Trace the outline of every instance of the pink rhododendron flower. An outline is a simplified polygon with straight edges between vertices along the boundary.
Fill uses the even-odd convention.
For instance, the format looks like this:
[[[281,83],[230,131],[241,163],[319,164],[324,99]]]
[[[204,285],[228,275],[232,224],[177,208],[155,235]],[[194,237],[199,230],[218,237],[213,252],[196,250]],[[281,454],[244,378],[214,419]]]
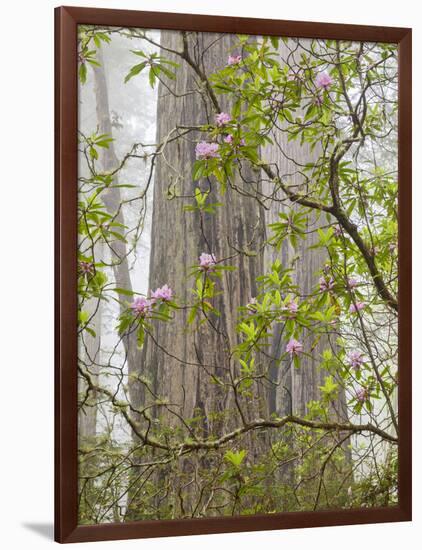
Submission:
[[[295,316],[297,314],[298,310],[298,304],[294,301],[292,300],[287,303],[287,309],[289,313],[291,316]]]
[[[143,317],[144,317],[150,313],[152,309],[152,302],[144,297],[136,297],[130,306],[134,313]]]
[[[364,358],[361,352],[357,350],[354,350],[347,353],[346,359],[348,363],[352,368],[356,370],[360,368],[364,362]]]
[[[357,390],[356,391],[356,399],[361,403],[365,402],[367,400],[368,396],[368,391],[366,388],[362,387]]]
[[[332,85],[333,81],[332,79],[327,72],[326,73],[325,71],[318,74],[315,80],[315,83],[316,87],[325,89],[326,90]]]
[[[303,352],[303,347],[302,343],[293,338],[292,337],[288,343],[287,342],[286,348],[286,352],[288,352],[291,356],[296,355],[297,355],[302,352]]]
[[[200,264],[201,269],[205,271],[212,269],[214,267],[216,263],[216,259],[214,254],[209,254],[205,252],[201,254],[199,258]]]
[[[217,125],[221,127],[222,126],[226,125],[231,120],[231,116],[228,113],[222,112],[218,114],[217,114],[215,118],[216,122]]]
[[[171,288],[166,284],[160,288],[158,288],[154,291],[151,294],[151,299],[156,300],[160,299],[164,301],[170,301],[173,295],[173,292]]]
[[[239,55],[235,56],[229,55],[227,62],[228,65],[234,65],[238,64],[242,61],[242,57]]]
[[[218,157],[218,143],[208,143],[203,141],[197,144],[195,150],[196,154],[196,158],[199,160],[214,158]]]
[[[320,291],[323,292],[332,290],[334,287],[335,282],[334,282],[333,278],[328,279],[324,277],[321,277],[319,280]]]
[[[365,304],[362,302],[351,303],[349,310],[350,313],[355,313],[365,308]]]
[[[335,225],[334,228],[334,236],[337,237],[341,237],[342,234],[342,230],[340,226],[339,225]]]
[[[350,277],[347,280],[347,284],[349,288],[349,289],[353,289],[357,287],[358,286],[358,282],[356,278]]]
[[[234,139],[233,135],[229,134],[224,139],[225,143],[232,144]],[[240,146],[244,146],[245,144],[245,140],[242,138],[241,137],[239,144]]]
[[[94,265],[92,262],[80,261],[79,260],[78,265],[79,269],[82,274],[86,275],[90,275],[94,274]]]

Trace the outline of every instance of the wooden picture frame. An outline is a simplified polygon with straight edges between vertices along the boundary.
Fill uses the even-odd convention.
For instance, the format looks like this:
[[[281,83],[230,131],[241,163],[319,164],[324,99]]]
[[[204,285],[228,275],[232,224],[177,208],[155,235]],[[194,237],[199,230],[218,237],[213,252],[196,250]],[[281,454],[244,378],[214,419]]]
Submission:
[[[411,29],[395,28],[194,15],[72,7],[60,7],[55,9],[55,540],[62,543],[182,535],[216,533],[404,521],[411,520],[411,255]],[[77,28],[79,24],[251,34],[260,35],[396,43],[399,48],[399,188],[399,395],[398,399],[399,421],[399,505],[393,507],[348,509],[308,512],[292,512],[263,515],[120,523],[93,525],[78,525],[77,514],[77,344],[76,330],[77,306],[77,184],[78,173],[77,150]]]

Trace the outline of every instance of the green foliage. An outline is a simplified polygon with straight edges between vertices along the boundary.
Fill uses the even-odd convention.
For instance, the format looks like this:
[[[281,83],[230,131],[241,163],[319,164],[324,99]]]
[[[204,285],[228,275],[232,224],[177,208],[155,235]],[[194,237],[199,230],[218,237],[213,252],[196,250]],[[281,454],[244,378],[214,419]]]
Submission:
[[[256,272],[256,296],[230,310],[232,326],[225,327],[230,292],[242,279],[247,262],[264,254],[250,243],[230,247],[230,255],[204,267],[189,258],[185,297],[151,302],[144,313],[133,308],[138,292],[119,287],[106,274],[111,265],[96,257],[96,245],[121,246],[129,253],[133,231],[106,208],[108,193],[116,187],[132,187],[118,182],[115,174],[98,171],[100,155],[112,145],[112,136],[95,133],[80,137],[79,147],[90,175],[81,179],[78,207],[78,296],[79,300],[78,329],[83,338],[97,338],[88,304],[117,301],[120,312],[117,324],[118,346],[134,335],[139,349],[152,342],[161,350],[160,336],[165,327],[195,334],[195,351],[181,359],[165,348],[163,358],[177,362],[183,375],[165,384],[184,383],[188,371],[198,377],[197,406],[192,417],[184,417],[184,405],[156,392],[156,365],[142,364],[141,372],[127,374],[111,360],[100,376],[107,380],[120,371],[118,396],[86,382],[79,394],[81,411],[100,403],[104,417],[123,424],[133,438],[126,444],[116,443],[111,426],[98,437],[80,443],[80,522],[125,521],[129,517],[120,495],[128,495],[136,519],[161,519],[389,505],[397,503],[397,455],[390,434],[394,429],[397,358],[397,327],[394,307],[379,289],[380,280],[394,299],[397,295],[397,168],[390,158],[395,146],[397,108],[395,62],[396,46],[312,41],[293,55],[280,54],[280,38],[239,36],[233,51],[241,52],[241,59],[203,77],[198,65],[194,80],[203,101],[217,112],[216,102],[229,106],[231,120],[221,127],[210,118],[186,132],[193,149],[199,138],[218,145],[218,156],[193,162],[191,180],[169,186],[168,198],[188,200],[183,209],[198,232],[194,242],[208,250],[212,247],[203,223],[232,203],[235,192],[258,203],[260,215],[275,204],[278,212],[266,226],[263,248],[275,261]],[[132,49],[139,62],[131,67],[124,82],[143,74],[153,89],[159,82],[171,94],[179,65],[156,53]],[[86,83],[89,65],[97,66],[96,53],[101,44],[111,41],[107,31],[82,27],[79,39],[79,80]],[[312,367],[315,395],[299,418],[288,381],[293,370],[298,378]],[[345,434],[344,423],[363,425],[369,422],[387,431],[382,435],[354,430]],[[221,401],[221,409],[204,403],[202,383],[210,383]],[[207,349],[206,328],[220,335],[225,359],[220,363],[220,350]],[[264,158],[269,145],[295,166],[286,169]],[[285,145],[293,141],[311,155],[289,160]],[[309,262],[314,271],[304,274],[301,262],[314,254],[326,263]],[[132,388],[147,396],[138,410],[131,401]],[[264,407],[277,386],[279,399],[269,415]],[[323,73],[331,80],[327,87],[318,86],[317,79]],[[142,480],[134,493],[130,484],[137,475]],[[293,340],[300,346],[295,353],[286,347]],[[151,158],[163,153],[157,148]],[[303,285],[304,276],[313,282]]]
[[[303,239],[305,235],[305,231],[307,222],[307,214],[304,212],[300,212],[290,211],[289,215],[282,212],[278,214],[280,222],[269,224],[269,227],[272,231],[274,235],[269,241],[269,243],[274,244],[278,251],[286,238],[289,240],[291,245],[295,248],[297,248],[298,238]]]
[[[96,48],[100,48],[102,43],[109,43],[111,40],[107,33],[92,29],[81,25],[78,30],[78,55],[79,65],[78,74],[80,83],[85,84],[87,79],[88,73],[87,65],[98,67],[101,65],[96,58],[97,50],[92,48],[92,41]]]
[[[228,450],[225,454],[224,457],[235,469],[239,469],[241,466],[246,456],[247,452],[246,450],[234,451],[236,452]]]
[[[132,50],[132,54],[145,59],[140,63],[135,65],[131,68],[124,81],[126,83],[132,78],[140,73],[147,68],[149,69],[148,77],[150,86],[154,89],[156,82],[164,76],[171,80],[175,80],[176,74],[170,67],[174,69],[178,67],[178,64],[159,55],[157,53],[147,54],[142,51],[136,51]]]

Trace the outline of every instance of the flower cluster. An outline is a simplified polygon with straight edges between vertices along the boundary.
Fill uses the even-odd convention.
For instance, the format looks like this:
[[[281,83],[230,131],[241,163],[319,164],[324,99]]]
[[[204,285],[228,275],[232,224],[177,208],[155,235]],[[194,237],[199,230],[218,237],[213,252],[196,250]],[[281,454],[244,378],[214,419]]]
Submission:
[[[145,317],[149,315],[152,310],[153,302],[147,298],[140,296],[142,297],[136,297],[130,306],[134,314],[141,317]]]
[[[297,314],[298,310],[298,303],[292,300],[288,302],[287,307],[288,310],[290,315],[293,317]]]
[[[327,89],[333,84],[333,80],[332,79],[327,72],[326,73],[325,71],[318,74],[315,80],[315,84],[317,88],[321,88],[325,90],[329,90]]]
[[[215,266],[216,262],[216,258],[214,254],[209,254],[204,252],[200,255],[199,259],[200,265],[199,263],[200,268],[204,271],[208,271],[212,269]]]
[[[299,341],[293,338],[291,338],[287,344],[286,347],[286,352],[288,352],[291,356],[295,356],[299,355],[299,353],[303,352],[303,344]]]
[[[210,143],[202,141],[196,145],[195,151],[197,160],[201,160],[215,158],[219,158],[218,149],[218,143]]]
[[[357,312],[362,310],[365,308],[365,304],[362,302],[351,303],[349,310],[350,313],[357,313]]]
[[[152,298],[148,299],[142,296],[140,297],[136,297],[130,306],[130,307],[135,315],[144,318],[148,316],[152,313],[153,308],[158,301],[167,302],[171,300],[173,296],[173,290],[166,284],[161,287],[157,288],[156,290],[151,292],[151,297]]]
[[[347,353],[346,359],[348,363],[353,369],[357,370],[361,367],[364,362],[364,358],[361,352],[357,350],[353,350]]]
[[[356,390],[356,398],[360,403],[364,403],[368,398],[369,396],[367,388],[363,387],[362,387]]]
[[[227,62],[227,63],[229,66],[239,64],[242,60],[242,59],[241,55],[234,55],[236,56],[229,55]]]
[[[333,229],[334,231],[334,236],[338,238],[342,236],[342,229],[340,225],[336,224]]]
[[[217,114],[215,118],[215,119],[217,126],[221,127],[229,123],[231,119],[231,117],[228,113],[222,112],[218,114]]]
[[[328,279],[324,277],[322,277],[319,279],[319,283],[320,291],[323,292],[332,290],[334,287],[335,283],[333,278]]]
[[[288,301],[285,305],[281,307],[281,310],[288,313],[290,318],[294,318],[296,315],[298,311],[298,303],[293,300]],[[285,320],[281,317],[280,318],[280,322],[281,321]]]
[[[95,270],[94,268],[94,264],[92,262],[80,261],[78,263],[79,270],[82,274],[87,276],[89,275],[93,275]]]
[[[357,287],[358,285],[358,281],[357,279],[353,277],[349,277],[347,280],[347,285],[349,289],[353,289]]]
[[[172,289],[166,284],[161,287],[162,288],[157,288],[156,290],[151,293],[151,300],[155,302],[155,301],[160,300],[165,301],[169,301],[172,299],[173,293]]]
[[[233,144],[234,136],[230,134],[229,134],[224,138],[224,142],[230,144],[230,145]],[[241,137],[240,144],[242,146],[246,145],[245,144],[245,140],[242,138]]]

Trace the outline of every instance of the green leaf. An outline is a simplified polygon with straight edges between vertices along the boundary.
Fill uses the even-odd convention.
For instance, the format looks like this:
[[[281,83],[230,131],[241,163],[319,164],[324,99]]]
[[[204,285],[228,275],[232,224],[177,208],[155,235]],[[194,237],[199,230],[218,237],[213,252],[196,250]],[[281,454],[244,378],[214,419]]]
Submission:
[[[164,73],[169,79],[174,80],[176,79],[175,73],[164,67],[165,66],[160,65],[160,71]]]
[[[79,79],[82,84],[84,84],[86,83],[87,75],[87,68],[85,63],[81,63],[79,67]]]
[[[279,43],[279,39],[278,37],[270,36],[270,40],[272,45],[274,48],[274,49],[278,49]]]
[[[134,294],[134,292],[123,288],[118,287],[114,287],[116,288],[110,289],[120,294],[129,296],[133,296]]]
[[[149,74],[149,81],[151,88],[154,88],[157,77],[157,72],[155,67],[151,67]]]
[[[88,321],[89,317],[89,312],[85,310],[83,310],[78,312],[78,319],[80,324],[84,324]]]
[[[188,324],[192,324],[194,321],[196,317],[198,310],[198,306],[193,306],[191,310],[187,319]]]
[[[137,75],[146,67],[147,63],[148,62],[143,62],[141,63],[136,65],[131,68],[129,72],[125,78],[124,82],[126,83],[132,78]]]
[[[334,380],[332,376],[328,376],[325,378],[325,382],[323,386],[319,386],[319,388],[326,399],[334,399],[337,394],[338,386],[338,384],[334,382]]]
[[[131,50],[131,54],[132,53],[138,56],[143,57],[143,58],[148,59],[148,57],[143,51],[139,50]]]
[[[205,170],[205,165],[203,161],[196,160],[194,164],[192,170],[192,179],[195,181],[201,178]]]
[[[121,318],[119,323],[118,328],[119,335],[121,335],[128,329],[131,324],[133,320],[133,318],[129,315],[125,315],[125,316]]]
[[[127,241],[124,236],[117,232],[113,231],[112,231],[107,232],[112,235],[118,240],[122,242],[126,243]]]
[[[89,149],[89,153],[92,160],[93,159],[97,160],[98,158],[98,153],[95,148],[91,146]]]
[[[145,333],[144,329],[141,324],[137,332],[137,344],[138,348],[142,348],[145,338]]]
[[[225,453],[224,458],[234,466],[238,469],[240,467],[243,461],[246,456],[246,450],[242,450],[234,452],[229,450]]]

